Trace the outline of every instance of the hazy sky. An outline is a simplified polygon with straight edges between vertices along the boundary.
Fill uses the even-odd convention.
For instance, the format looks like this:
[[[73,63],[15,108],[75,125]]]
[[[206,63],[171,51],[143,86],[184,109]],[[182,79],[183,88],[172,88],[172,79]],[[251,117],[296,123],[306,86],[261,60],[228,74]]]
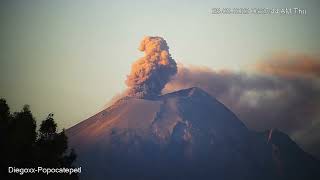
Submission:
[[[65,0],[11,0],[0,2],[0,51],[0,97],[6,98],[13,111],[19,110],[25,104],[29,104],[38,121],[44,119],[48,113],[53,112],[60,128],[67,128],[85,119],[99,111],[112,97],[126,88],[125,83],[126,76],[130,71],[131,63],[143,55],[137,48],[145,35],[161,36],[167,40],[173,58],[178,62],[188,65],[206,66],[215,69],[225,68],[239,70],[243,70],[248,66],[273,53],[282,52],[303,53],[318,56],[320,44],[319,38],[320,26],[320,4],[318,0],[308,1],[282,1],[276,0],[259,3],[255,1],[240,1],[233,3],[210,1],[156,1],[148,0],[142,1],[126,0],[103,1],[83,0],[79,1]],[[297,7],[307,9],[307,15],[298,16],[258,15],[211,15],[211,8],[251,7],[270,8]]]

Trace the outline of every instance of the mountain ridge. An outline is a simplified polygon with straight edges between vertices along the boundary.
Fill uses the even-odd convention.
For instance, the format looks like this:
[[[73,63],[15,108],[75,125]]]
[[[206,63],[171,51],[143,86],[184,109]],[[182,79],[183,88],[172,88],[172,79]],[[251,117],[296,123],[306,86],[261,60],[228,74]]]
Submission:
[[[282,155],[278,157],[274,154],[275,149],[272,140],[269,144],[265,137],[252,132],[239,120],[235,114],[216,99],[200,88],[193,87],[166,94],[150,99],[142,99],[131,97],[125,97],[119,100],[109,107],[84,121],[70,128],[66,132],[70,140],[70,145],[79,153],[79,165],[84,165],[88,172],[80,176],[84,179],[102,179],[107,176],[111,179],[178,179],[197,179],[201,177],[205,179],[209,178],[224,179],[281,179],[289,177],[290,171],[285,170],[285,176],[278,172],[277,159],[282,159]],[[304,170],[298,177],[310,177],[306,175],[311,172],[311,177],[316,176],[314,171]],[[292,146],[287,151],[295,151],[300,147]],[[313,169],[317,169],[317,161],[311,161],[316,165],[312,165]],[[299,162],[311,162],[302,158]]]

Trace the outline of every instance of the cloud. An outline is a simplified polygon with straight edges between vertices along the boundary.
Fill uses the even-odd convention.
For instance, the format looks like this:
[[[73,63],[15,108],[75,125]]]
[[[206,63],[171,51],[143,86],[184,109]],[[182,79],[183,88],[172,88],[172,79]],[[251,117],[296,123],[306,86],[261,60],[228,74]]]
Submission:
[[[166,42],[163,38],[159,37],[145,37],[142,41],[139,50],[144,52],[145,56],[136,61],[132,66],[131,72],[127,77],[126,83],[128,87],[127,95],[130,96],[140,98],[150,98],[160,95],[161,91],[172,75],[176,74],[177,70],[177,66],[175,61],[172,58],[169,52],[169,48]]]
[[[314,58],[310,56],[302,54],[297,54],[293,55],[287,54],[277,54],[272,57],[271,60],[261,62],[256,64],[255,67],[258,70],[264,73],[285,77],[307,76],[313,76],[320,77],[320,63],[319,59]]]
[[[311,135],[306,131],[314,132],[315,124],[319,125],[320,117],[320,85],[319,60],[305,55],[290,55],[284,56],[280,59],[273,59],[261,62],[255,65],[255,72],[236,72],[228,70],[224,70],[216,71],[205,67],[189,66],[187,67],[179,64],[177,74],[166,86],[162,92],[165,93],[185,88],[196,86],[205,90],[210,94],[218,99],[238,115],[238,116],[248,127],[259,131],[272,128],[277,128],[296,138],[304,141],[308,138],[309,142],[315,134]],[[314,141],[308,143],[313,145],[318,142]],[[320,134],[319,130],[317,138]]]

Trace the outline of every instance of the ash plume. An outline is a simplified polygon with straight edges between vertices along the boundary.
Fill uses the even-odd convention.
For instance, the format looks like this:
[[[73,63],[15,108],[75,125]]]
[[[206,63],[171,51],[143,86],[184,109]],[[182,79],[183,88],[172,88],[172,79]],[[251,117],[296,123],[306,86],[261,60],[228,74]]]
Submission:
[[[217,71],[209,68],[192,66],[187,67],[179,64],[178,72],[166,86],[162,93],[166,93],[195,86],[199,87],[207,91],[207,92],[221,101],[237,114],[251,128],[259,130],[263,130],[273,128],[279,128],[289,133],[313,123],[312,121],[318,119],[320,104],[320,78],[318,69],[320,62],[318,59],[310,57],[307,60],[305,55],[291,56],[277,58],[277,62],[273,56],[271,60],[260,62],[254,66],[255,73],[240,72],[236,72],[229,70],[223,70]]]
[[[152,98],[160,95],[161,91],[169,80],[171,76],[175,75],[177,71],[177,67],[176,62],[172,58],[169,52],[169,48],[166,42],[163,38],[159,37],[145,37],[142,41],[140,45],[139,50],[144,52],[145,56],[139,59],[135,62],[132,65],[130,74],[127,76],[127,80],[125,82],[128,87],[127,96],[141,98]]]
[[[312,57],[308,55],[302,54],[291,55],[285,54],[277,54],[279,55],[274,55],[269,61],[265,61],[257,63],[254,67],[259,71],[268,74],[290,78],[299,76],[304,77],[320,77],[320,61],[316,57]]]
[[[266,60],[258,63],[254,65],[254,73],[242,72],[237,72],[229,70],[223,70],[217,71],[206,67],[184,66],[179,64],[178,68],[178,72],[166,86],[163,90],[163,94],[181,89],[197,86],[203,89],[229,107],[250,129],[254,129],[260,131],[275,128],[279,129],[289,134],[308,150],[320,157],[320,144],[317,139],[320,135],[319,131],[320,123],[319,119],[320,115],[320,73],[319,69],[320,65],[320,58],[303,55],[289,55],[273,56]]]

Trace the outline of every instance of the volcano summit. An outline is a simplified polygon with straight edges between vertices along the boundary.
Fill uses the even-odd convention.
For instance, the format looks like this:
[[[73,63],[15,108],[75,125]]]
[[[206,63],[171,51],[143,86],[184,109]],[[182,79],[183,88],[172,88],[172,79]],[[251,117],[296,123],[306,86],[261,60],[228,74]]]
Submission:
[[[164,86],[176,72],[176,64],[169,54],[167,44],[161,37],[146,37],[143,41],[140,49],[144,51],[146,55],[135,63],[126,82],[129,87],[128,94],[109,107],[93,116],[72,127],[66,131],[69,138],[70,146],[74,148],[78,155],[78,165],[83,167],[82,179],[131,179],[138,180],[142,179],[171,180],[183,179],[187,180],[206,179],[268,180],[273,179],[319,179],[319,161],[303,151],[286,135],[276,130],[259,133],[251,131],[224,105],[201,89],[196,87],[181,90],[167,94],[160,95],[161,90]]]

